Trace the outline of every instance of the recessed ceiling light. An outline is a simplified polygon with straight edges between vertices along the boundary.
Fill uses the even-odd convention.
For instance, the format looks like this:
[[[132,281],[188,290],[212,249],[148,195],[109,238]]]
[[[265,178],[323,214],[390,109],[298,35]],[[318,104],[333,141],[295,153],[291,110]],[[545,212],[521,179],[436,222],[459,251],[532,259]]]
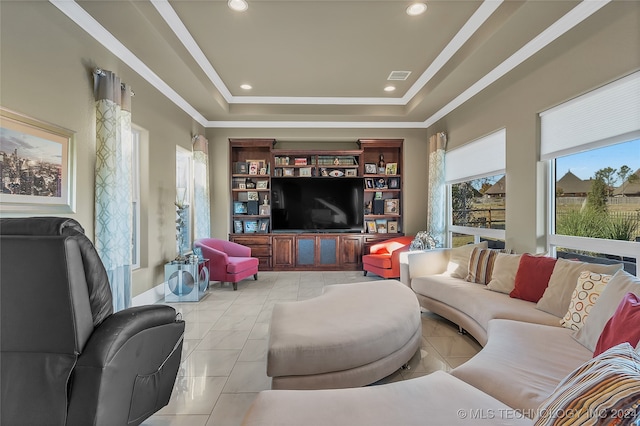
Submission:
[[[232,9],[233,10],[243,12],[241,11],[246,11],[248,8],[248,3],[244,0],[228,0],[228,7]]]
[[[419,15],[423,13],[427,10],[427,5],[424,3],[414,3],[407,7],[406,12],[408,15],[413,16]]]
[[[389,85],[384,88],[384,91],[389,92],[395,91],[396,88],[393,86]]]
[[[241,89],[246,90],[251,90],[252,88],[253,87],[249,84],[242,84],[240,87]]]

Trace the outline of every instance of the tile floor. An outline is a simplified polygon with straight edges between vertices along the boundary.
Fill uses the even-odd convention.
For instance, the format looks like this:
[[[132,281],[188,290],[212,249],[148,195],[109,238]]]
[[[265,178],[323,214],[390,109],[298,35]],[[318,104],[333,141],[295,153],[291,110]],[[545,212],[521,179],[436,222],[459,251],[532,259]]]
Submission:
[[[141,425],[146,426],[239,426],[247,409],[259,391],[270,388],[270,379],[266,374],[267,333],[273,305],[278,302],[308,299],[320,295],[325,285],[376,280],[382,279],[374,275],[365,277],[361,271],[343,272],[260,272],[258,281],[248,279],[240,282],[235,293],[230,285],[212,284],[209,293],[200,302],[170,304],[183,314],[186,324],[182,361],[170,403]],[[426,311],[422,316],[423,334],[421,349],[409,363],[410,369],[398,371],[379,382],[382,383],[410,379],[439,370],[449,371],[467,360],[480,350],[480,345],[469,336],[459,335],[454,324]]]

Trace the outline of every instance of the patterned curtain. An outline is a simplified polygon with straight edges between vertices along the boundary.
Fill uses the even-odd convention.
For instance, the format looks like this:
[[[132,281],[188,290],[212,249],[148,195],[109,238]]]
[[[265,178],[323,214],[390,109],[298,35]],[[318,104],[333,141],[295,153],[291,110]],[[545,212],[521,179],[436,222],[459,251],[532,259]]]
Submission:
[[[194,239],[210,238],[210,206],[209,183],[208,146],[208,140],[201,135],[194,137],[193,147],[194,169]]]
[[[444,173],[445,169],[445,152],[447,140],[447,135],[443,132],[430,136],[429,143],[429,160],[427,226],[427,231],[436,241],[437,247],[443,247],[446,240],[446,196],[445,177]]]
[[[95,245],[107,272],[113,296],[114,312],[120,311],[131,306],[131,274],[132,228],[131,161],[131,89],[110,71],[97,70],[95,74],[96,112],[96,151],[95,200]]]

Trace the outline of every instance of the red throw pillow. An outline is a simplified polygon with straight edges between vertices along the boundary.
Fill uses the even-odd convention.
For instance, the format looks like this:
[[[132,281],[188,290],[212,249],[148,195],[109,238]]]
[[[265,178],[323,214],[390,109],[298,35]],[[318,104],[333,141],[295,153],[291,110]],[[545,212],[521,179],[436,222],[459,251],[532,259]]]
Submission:
[[[614,314],[606,324],[598,340],[594,353],[594,357],[619,344],[626,342],[630,343],[634,348],[640,340],[640,299],[633,293],[627,293],[618,306]]]
[[[551,257],[539,256],[534,256],[525,253],[521,257],[515,279],[515,288],[510,292],[510,297],[529,301],[537,303],[544,293],[556,263],[556,259]]]

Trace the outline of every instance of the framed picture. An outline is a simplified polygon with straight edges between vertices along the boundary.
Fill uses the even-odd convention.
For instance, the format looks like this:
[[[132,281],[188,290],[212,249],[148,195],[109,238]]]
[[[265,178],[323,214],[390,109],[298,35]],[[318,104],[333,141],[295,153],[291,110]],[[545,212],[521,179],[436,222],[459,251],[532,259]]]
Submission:
[[[246,189],[246,184],[244,183],[238,183],[238,189]]]
[[[294,169],[292,168],[283,168],[283,176],[293,176],[294,174]]]
[[[346,169],[345,172],[345,176],[349,176],[352,177],[357,176],[357,169]]]
[[[374,180],[371,178],[366,178],[364,179],[365,183],[365,188],[368,189],[373,189],[374,187]]]
[[[256,189],[268,189],[268,181],[264,180],[266,181],[257,181],[256,185]]]
[[[268,204],[263,204],[259,206],[259,214],[262,215],[270,215],[270,205]]]
[[[258,173],[259,167],[259,163],[254,161],[250,162],[249,163],[249,174],[252,175],[257,175]]]
[[[267,233],[269,229],[269,219],[265,218],[264,219],[260,219],[258,222],[257,231],[259,233]]]
[[[381,191],[376,191],[374,197],[374,199],[379,200],[377,199],[382,199],[383,194],[382,193]]]
[[[235,201],[234,204],[234,214],[246,214],[247,212],[247,207],[246,203],[237,201]]]
[[[299,169],[299,175],[303,177],[308,177],[312,176],[311,169],[311,167],[304,167]]]
[[[390,233],[397,233],[398,231],[398,222],[396,221],[387,221],[387,232]]]
[[[370,233],[375,233],[377,232],[376,223],[375,221],[371,220],[367,220],[366,222],[367,232]]]
[[[397,173],[397,163],[387,163],[386,165],[385,174],[388,175],[396,175]]]
[[[0,202],[2,213],[75,213],[75,146],[73,138],[74,132],[0,107],[0,152],[4,152],[4,160],[0,169],[0,183],[3,187],[0,191]]]
[[[262,175],[267,175],[267,168],[265,167],[261,167],[259,171],[259,174]]]
[[[243,224],[241,220],[235,220],[233,221],[234,225],[234,233],[242,233],[243,231]]]
[[[248,169],[247,164],[246,162],[235,162],[233,163],[234,173],[237,174],[246,174],[248,173]]]
[[[248,201],[258,201],[259,199],[258,192],[256,191],[250,191],[247,193]]]
[[[257,232],[258,228],[258,221],[254,220],[246,220],[248,221],[244,221],[244,233],[253,233]]]
[[[384,202],[384,214],[398,214],[399,210],[399,199],[393,198],[389,198],[391,199],[385,199]]]
[[[385,179],[383,178],[379,178],[375,180],[375,185],[376,189],[385,189],[387,188],[387,184]]]
[[[387,185],[389,189],[399,189],[400,187],[400,178],[398,177],[391,177],[387,179]]]
[[[365,163],[365,173],[368,174],[376,174],[377,172],[377,167],[375,163]]]
[[[387,233],[387,221],[383,219],[377,219],[375,222],[376,228],[376,232],[379,233]]]

